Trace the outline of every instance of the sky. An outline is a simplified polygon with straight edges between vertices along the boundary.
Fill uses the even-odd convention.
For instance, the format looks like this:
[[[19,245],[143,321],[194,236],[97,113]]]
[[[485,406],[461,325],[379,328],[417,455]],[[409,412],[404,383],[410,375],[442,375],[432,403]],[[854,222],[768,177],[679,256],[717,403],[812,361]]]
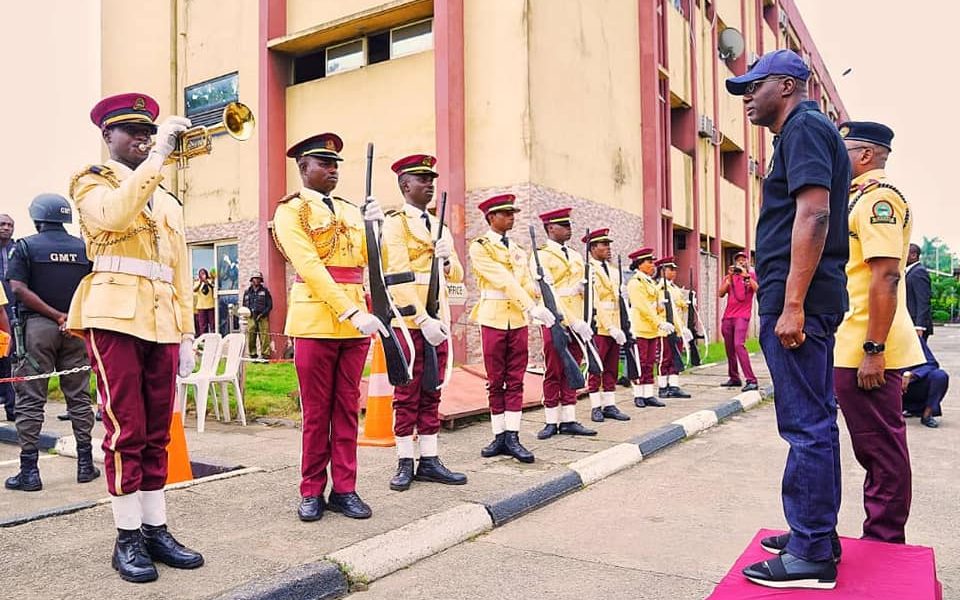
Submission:
[[[795,0],[852,119],[880,121],[892,127],[896,134],[887,173],[909,200],[915,220],[914,239],[938,236],[960,252],[960,204],[950,200],[960,166],[952,164],[953,122],[940,116],[940,104],[954,105],[950,92],[956,67],[952,44],[957,35],[953,25],[960,21],[960,2],[946,1],[914,3],[897,0]],[[100,159],[100,141],[88,119],[89,108],[99,99],[99,0],[34,0],[17,4],[16,18],[6,18],[0,30],[0,56],[24,58],[4,61],[8,93],[0,94],[0,115],[4,115],[5,138],[16,142],[4,145],[4,164],[16,171],[5,183],[0,209],[15,216],[18,237],[34,233],[26,209],[35,194],[50,191],[66,194],[70,176],[81,166]]]
[[[953,200],[953,185],[959,186],[960,165],[953,163],[952,150],[956,128],[941,106],[954,106],[950,90],[954,89],[956,24],[960,18],[960,2],[944,0],[929,2],[906,2],[902,0],[794,0],[831,75],[851,119],[883,122],[894,130],[893,151],[887,164],[887,175],[906,197],[914,217],[913,237],[918,243],[924,237],[941,237],[955,252],[960,251],[960,203]],[[848,68],[853,70],[846,76],[841,75]]]

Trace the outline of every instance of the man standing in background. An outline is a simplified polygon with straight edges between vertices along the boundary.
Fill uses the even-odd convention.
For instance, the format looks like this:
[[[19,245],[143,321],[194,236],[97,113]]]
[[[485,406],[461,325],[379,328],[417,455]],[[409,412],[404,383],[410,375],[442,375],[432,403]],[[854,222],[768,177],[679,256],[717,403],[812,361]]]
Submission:
[[[12,301],[4,306],[5,314],[12,336],[13,304],[13,297],[6,278],[8,265],[14,249],[13,236],[15,225],[14,220],[7,214],[0,214],[0,280],[2,284],[4,295]],[[15,391],[12,383],[0,383],[0,401],[4,405],[6,421],[15,421]],[[12,360],[11,352],[0,354],[0,378],[10,377],[12,372]],[[11,348],[15,347],[11,339]]]
[[[931,297],[931,283],[928,271],[921,261],[921,248],[916,244],[910,243],[906,271],[906,298],[907,308],[917,334],[925,340],[934,333],[930,303]]]
[[[263,284],[263,278],[261,272],[255,272],[250,279],[250,285],[244,293],[243,300],[243,306],[249,309],[251,313],[248,323],[248,351],[251,358],[259,358],[267,359],[271,358],[269,323],[269,315],[273,306],[272,297],[269,291]],[[258,355],[257,344],[258,338],[260,347]]]
[[[721,331],[724,341],[728,366],[728,379],[721,387],[741,387],[741,382],[738,364],[746,382],[741,391],[758,390],[758,385],[745,344],[749,328],[754,297],[759,287],[755,272],[750,267],[747,255],[740,251],[734,258],[735,264],[730,266],[726,275],[722,281],[718,292],[719,298],[728,297],[722,320]]]

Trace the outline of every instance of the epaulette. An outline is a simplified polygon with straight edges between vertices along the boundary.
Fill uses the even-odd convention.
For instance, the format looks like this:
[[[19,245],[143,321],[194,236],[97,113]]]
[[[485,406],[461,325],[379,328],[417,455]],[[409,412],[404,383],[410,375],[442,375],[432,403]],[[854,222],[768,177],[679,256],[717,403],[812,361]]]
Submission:
[[[395,209],[392,209],[388,210],[384,213],[386,217],[393,217],[400,216],[406,213],[403,212],[403,211]]]
[[[489,239],[485,236],[481,236],[471,241],[474,243],[478,243],[482,245],[489,243]]]
[[[114,173],[109,167],[102,165],[91,165],[86,166],[74,175],[71,179],[68,190],[69,196],[75,200],[74,195],[75,187],[80,178],[90,174],[98,176],[104,179],[114,188],[119,188],[119,181]]]
[[[341,197],[336,196],[332,196],[332,199],[341,201],[347,204],[354,206],[356,206],[354,203]]]
[[[159,187],[172,197],[173,197],[178,204],[182,207],[183,203],[174,193],[170,191],[162,185],[158,183],[158,187]]]
[[[546,249],[547,248],[547,244],[541,244],[535,249],[538,251],[542,251]]]
[[[298,191],[285,195],[277,202],[281,204],[300,197],[300,192]]]

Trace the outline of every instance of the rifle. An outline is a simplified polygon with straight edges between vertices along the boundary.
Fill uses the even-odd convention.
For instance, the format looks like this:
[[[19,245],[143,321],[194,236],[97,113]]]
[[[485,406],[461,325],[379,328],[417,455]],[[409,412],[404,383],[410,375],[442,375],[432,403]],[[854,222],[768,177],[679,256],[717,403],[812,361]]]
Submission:
[[[388,291],[388,285],[413,282],[415,278],[412,272],[393,274],[388,279],[384,276],[380,243],[379,223],[364,220],[372,309],[371,314],[378,318],[384,326],[386,333],[380,333],[384,349],[389,381],[392,386],[407,385],[413,379],[412,368],[415,358],[415,352],[411,337],[401,317],[414,315],[416,309],[412,306],[396,307]],[[370,198],[372,194],[373,143],[369,143],[367,149],[366,178],[366,198]],[[410,359],[408,363],[397,336],[391,334],[391,322],[395,317],[398,321],[399,327],[403,333],[410,351]],[[365,209],[370,200],[365,200],[363,207]]]
[[[529,225],[529,231],[532,243],[538,281],[544,305],[555,317],[555,322],[550,328],[553,346],[557,354],[561,359],[568,388],[578,390],[585,386],[585,381],[578,363],[569,351],[570,335],[567,330],[561,323],[563,316],[559,310],[552,290],[546,281],[544,271],[539,258],[536,239],[536,225]]]
[[[623,282],[622,257],[618,255],[618,274],[617,301],[618,306],[620,327],[623,332],[626,339],[623,348],[625,353],[627,376],[631,381],[636,381],[641,375],[639,356],[635,338],[632,332],[632,325],[629,313],[630,309],[629,304],[629,299],[625,298],[622,290]]]
[[[674,366],[678,372],[683,371],[685,367],[679,349],[679,337],[676,331],[666,336],[666,343],[669,345]],[[673,305],[672,297],[666,277],[661,274],[662,282],[662,288],[664,296],[664,305],[667,322],[675,325]]]
[[[442,262],[435,254],[431,261],[431,270],[425,306],[426,315],[434,319],[439,319],[440,305],[440,293],[442,274]],[[421,388],[425,391],[436,391],[441,385],[437,351],[435,347],[425,341],[424,346],[423,372],[421,382]],[[435,243],[442,239],[447,198],[447,192],[442,192],[439,210],[439,221]],[[449,363],[450,353],[448,347],[447,359]]]
[[[696,343],[698,339],[705,339],[705,336],[697,333],[696,320],[697,313],[696,308],[696,294],[692,288],[689,292],[689,307],[687,319],[687,326],[693,336],[693,338],[688,345],[689,359],[690,366],[698,366],[703,363]],[[693,287],[693,270],[691,267],[689,281]]]
[[[593,269],[590,254],[589,227],[586,234],[584,262],[584,306],[583,319],[596,333],[596,312],[593,301],[593,280]],[[592,340],[581,340],[574,331],[575,337],[583,348],[587,361],[587,369],[589,373],[596,375],[602,374],[603,369],[598,350]]]

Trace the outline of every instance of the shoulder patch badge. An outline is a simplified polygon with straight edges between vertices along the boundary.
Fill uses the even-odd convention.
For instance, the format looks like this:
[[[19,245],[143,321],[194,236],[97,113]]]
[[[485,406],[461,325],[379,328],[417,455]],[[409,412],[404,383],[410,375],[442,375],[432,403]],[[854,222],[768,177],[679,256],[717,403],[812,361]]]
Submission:
[[[897,221],[893,208],[890,202],[886,200],[880,200],[873,204],[872,211],[873,216],[869,219],[871,224],[895,224]]]

